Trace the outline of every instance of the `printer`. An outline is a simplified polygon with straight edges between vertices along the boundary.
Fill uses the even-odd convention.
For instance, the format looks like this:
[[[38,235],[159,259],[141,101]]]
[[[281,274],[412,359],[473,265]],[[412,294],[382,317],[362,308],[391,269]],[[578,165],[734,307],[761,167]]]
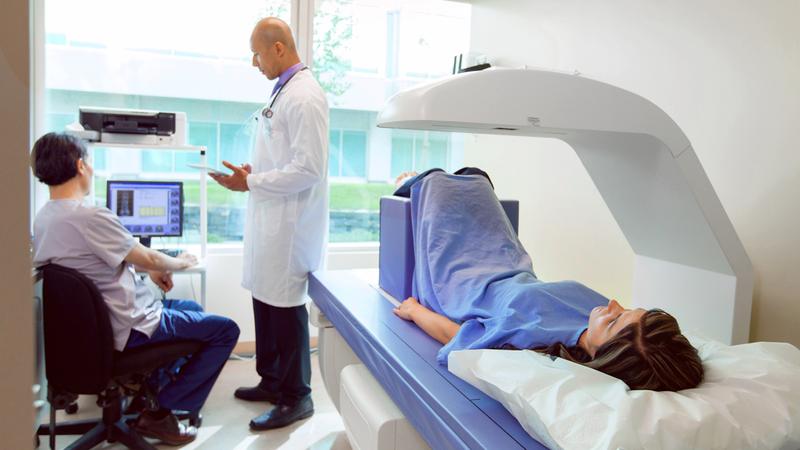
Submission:
[[[166,146],[186,146],[186,114],[182,112],[163,112],[144,110],[88,107],[79,107],[79,124],[84,129],[75,134],[90,141],[105,143],[139,145]]]

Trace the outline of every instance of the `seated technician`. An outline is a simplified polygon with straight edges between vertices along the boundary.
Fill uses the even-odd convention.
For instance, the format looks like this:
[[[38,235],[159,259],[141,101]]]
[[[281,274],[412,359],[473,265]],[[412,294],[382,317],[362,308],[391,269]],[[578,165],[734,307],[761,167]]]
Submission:
[[[142,412],[133,426],[140,434],[174,445],[190,442],[196,437],[197,429],[180,423],[171,410],[199,411],[238,339],[239,329],[233,321],[224,317],[205,313],[195,301],[166,301],[162,303],[135,273],[136,269],[148,272],[152,281],[166,292],[173,287],[171,271],[184,269],[196,264],[196,257],[186,254],[174,258],[143,246],[122,226],[117,217],[106,208],[84,205],[83,200],[89,191],[93,171],[87,160],[86,148],[80,140],[65,134],[48,133],[35,143],[32,153],[32,166],[35,176],[49,187],[50,199],[37,214],[34,222],[33,261],[36,268],[51,263],[77,270],[94,282],[106,302],[114,337],[114,349],[120,351],[146,344],[181,339],[202,340],[206,345],[180,368],[178,376],[163,387],[158,394],[159,410]]]
[[[620,379],[632,389],[665,390],[674,391],[696,387],[702,380],[703,368],[696,350],[681,333],[676,320],[662,310],[625,309],[582,284],[573,281],[545,282],[536,278],[530,258],[515,234],[485,174],[461,176],[435,172],[408,181],[403,185],[410,189],[412,222],[415,256],[414,288],[415,298],[406,299],[394,312],[400,317],[414,322],[428,334],[444,345],[437,356],[440,364],[446,364],[449,352],[460,349],[504,348],[509,349],[531,349],[579,363]]]

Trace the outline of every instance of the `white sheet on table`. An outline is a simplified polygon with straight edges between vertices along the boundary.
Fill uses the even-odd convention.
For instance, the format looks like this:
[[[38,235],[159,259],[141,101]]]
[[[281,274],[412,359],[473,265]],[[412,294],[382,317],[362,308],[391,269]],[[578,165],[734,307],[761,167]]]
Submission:
[[[449,358],[449,370],[503,404],[531,435],[553,449],[720,449],[737,448],[760,449],[800,449],[800,350],[789,344],[775,343],[756,343],[733,346],[693,338],[705,367],[705,380],[698,388],[675,392],[631,391],[621,381],[599,372],[559,358],[554,361],[547,356],[530,351],[496,350],[468,350],[453,352]]]

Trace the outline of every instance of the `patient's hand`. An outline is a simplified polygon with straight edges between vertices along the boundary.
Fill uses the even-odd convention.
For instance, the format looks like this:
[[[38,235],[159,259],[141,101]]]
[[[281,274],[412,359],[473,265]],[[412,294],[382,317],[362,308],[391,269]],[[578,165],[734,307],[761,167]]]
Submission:
[[[195,255],[190,254],[185,252],[180,254],[175,258],[181,260],[184,269],[197,265],[198,261]]]
[[[430,336],[442,344],[446,344],[456,335],[461,326],[444,316],[430,310],[425,306],[421,304],[414,297],[409,297],[393,310],[396,315],[405,320],[412,321]]]
[[[410,297],[404,301],[396,308],[393,311],[397,316],[405,320],[412,321],[411,315],[413,311],[421,307],[416,298]]]
[[[169,292],[173,288],[172,273],[165,271],[149,271],[149,276],[152,281],[164,292]]]

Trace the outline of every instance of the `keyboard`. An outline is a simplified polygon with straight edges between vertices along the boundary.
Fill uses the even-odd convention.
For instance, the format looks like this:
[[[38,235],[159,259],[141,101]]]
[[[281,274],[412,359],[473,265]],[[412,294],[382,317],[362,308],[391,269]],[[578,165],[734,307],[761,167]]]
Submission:
[[[183,252],[179,249],[171,249],[163,248],[161,249],[157,249],[157,252],[158,251],[172,257],[176,257]]]

